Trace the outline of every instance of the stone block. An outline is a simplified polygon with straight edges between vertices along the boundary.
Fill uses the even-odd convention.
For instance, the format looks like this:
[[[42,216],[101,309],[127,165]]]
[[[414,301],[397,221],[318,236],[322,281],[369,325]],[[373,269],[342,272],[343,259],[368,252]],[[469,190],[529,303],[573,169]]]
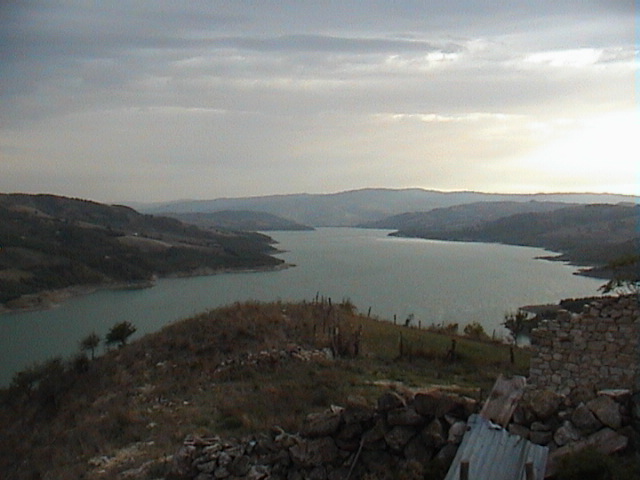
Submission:
[[[450,428],[448,434],[447,440],[450,444],[459,445],[461,442],[463,437],[466,432],[467,426],[466,422],[461,421],[453,424]]]
[[[289,449],[291,457],[295,464],[307,467],[313,467],[334,462],[338,457],[338,449],[333,439],[329,437],[324,437],[317,439],[304,439]]]
[[[456,409],[457,407],[461,407],[461,403],[453,396],[434,391],[435,392],[421,393],[417,394],[414,398],[414,408],[421,416],[430,417],[440,418]]]
[[[301,429],[301,435],[308,437],[319,437],[331,435],[336,433],[342,421],[342,415],[338,412],[327,411],[320,413],[313,413],[306,416]]]
[[[532,443],[539,445],[548,445],[553,439],[553,433],[549,431],[545,432],[536,432],[532,431],[530,434],[529,439]]]
[[[595,340],[597,341],[592,341],[588,342],[587,346],[587,350],[593,352],[600,352],[604,351],[605,347],[605,342],[600,340]]]
[[[414,428],[406,426],[399,426],[392,427],[392,429],[385,433],[384,438],[386,443],[392,450],[399,451],[403,450],[407,443],[417,434]]]
[[[591,447],[604,454],[610,454],[625,449],[628,444],[628,438],[615,432],[609,428],[605,428],[591,435],[585,439],[577,442],[568,444],[553,451],[549,456],[547,464],[546,475],[548,477],[555,475],[559,464],[562,458],[569,454],[576,452],[588,447]]]
[[[615,430],[621,427],[621,417],[619,405],[612,398],[605,395],[600,395],[594,399],[589,401],[586,405],[597,418],[605,425]]]
[[[566,445],[567,443],[574,442],[580,440],[582,436],[579,430],[569,421],[565,421],[562,426],[557,429],[554,434],[553,437],[554,442],[560,447]]]
[[[413,406],[407,406],[407,407],[390,410],[387,413],[387,421],[390,426],[403,425],[409,426],[412,425],[420,425],[425,423],[425,417],[419,414]]]
[[[590,409],[584,403],[580,403],[573,412],[571,416],[571,421],[582,433],[587,434],[593,433],[602,427],[603,425],[596,417]]]
[[[542,420],[544,420],[556,414],[564,398],[551,390],[536,390],[528,394],[526,399],[535,415]]]
[[[388,391],[379,398],[377,402],[377,406],[379,411],[385,411],[406,406],[406,402],[404,398],[395,392]]]

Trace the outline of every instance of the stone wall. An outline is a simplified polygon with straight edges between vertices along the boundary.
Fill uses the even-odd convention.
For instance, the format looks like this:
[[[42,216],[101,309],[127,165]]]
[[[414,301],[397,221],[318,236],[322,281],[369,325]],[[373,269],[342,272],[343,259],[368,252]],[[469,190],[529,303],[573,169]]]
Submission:
[[[534,351],[530,367],[529,383],[541,387],[545,387],[561,393],[567,394],[576,389],[596,390],[600,389],[623,388],[640,391],[640,308],[636,294],[618,297],[602,297],[590,300],[581,313],[572,313],[561,310],[555,319],[543,321],[538,328],[532,332],[531,339]]]
[[[239,439],[189,436],[171,459],[166,480],[342,480],[403,478],[407,480],[444,477],[468,428],[468,420],[471,414],[479,411],[480,405],[475,399],[432,390],[409,395],[389,391],[379,398],[376,405],[369,405],[364,399],[351,397],[344,407],[333,407],[323,412],[309,414],[298,433],[287,433],[276,426],[269,432]],[[509,395],[507,403],[513,403],[511,413],[504,421],[510,433],[549,448],[547,473],[554,472],[560,458],[572,452],[588,446],[606,454],[627,449],[630,438],[638,438],[631,424],[638,424],[640,409],[628,390],[603,391],[590,397],[572,399],[548,390],[526,388],[517,401]]]
[[[467,418],[477,410],[477,401],[470,398],[433,391],[419,393],[411,397],[390,391],[379,398],[376,405],[370,405],[363,398],[350,397],[344,407],[334,407],[324,412],[309,414],[299,433],[288,433],[277,427],[267,434],[261,434],[242,439],[232,439],[189,437],[173,457],[170,470],[166,478],[170,480],[218,480],[235,479],[258,480],[337,480],[370,478],[375,479],[398,478],[390,474],[404,471],[416,474],[405,478],[423,478],[427,471],[444,473],[453,459],[467,427]]]

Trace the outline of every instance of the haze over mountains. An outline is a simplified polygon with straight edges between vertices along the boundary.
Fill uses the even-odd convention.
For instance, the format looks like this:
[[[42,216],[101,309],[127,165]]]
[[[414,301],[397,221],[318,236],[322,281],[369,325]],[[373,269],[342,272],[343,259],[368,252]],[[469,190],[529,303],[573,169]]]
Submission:
[[[398,230],[394,235],[446,240],[491,242],[538,247],[559,252],[558,259],[569,261],[575,264],[593,266],[584,273],[605,278],[615,274],[605,266],[623,257],[636,256],[640,250],[640,210],[638,197],[628,195],[581,193],[529,194],[497,194],[477,192],[446,192],[418,189],[365,189],[330,194],[308,194],[218,199],[197,201],[184,201],[146,207],[147,211],[158,212],[186,220],[199,216],[214,215],[219,210],[230,219],[237,210],[239,216],[246,215],[245,210],[259,211],[311,226],[350,226]],[[640,278],[640,264],[636,261],[623,272],[626,278]]]
[[[371,188],[327,194],[302,194],[231,198],[220,198],[209,200],[188,200],[156,204],[130,204],[136,208],[147,213],[158,214],[209,212],[232,210],[255,211],[268,213],[309,226],[354,226],[383,219],[388,216],[411,212],[424,212],[432,209],[479,202],[557,202],[576,204],[638,202],[639,198],[631,195],[580,193],[526,194],[500,194],[464,191],[460,192],[447,192],[419,189],[375,189]]]

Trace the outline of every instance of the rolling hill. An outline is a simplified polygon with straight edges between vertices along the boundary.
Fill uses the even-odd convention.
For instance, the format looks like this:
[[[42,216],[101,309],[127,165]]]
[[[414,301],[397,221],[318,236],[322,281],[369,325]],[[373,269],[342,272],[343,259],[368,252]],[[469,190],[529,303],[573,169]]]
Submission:
[[[168,213],[167,215],[171,217],[176,218],[186,223],[194,224],[203,228],[213,228],[237,231],[269,231],[286,230],[290,231],[313,230],[313,228],[275,215],[263,212],[247,211],[240,211],[225,210],[227,211],[184,213]]]
[[[451,231],[474,226],[485,222],[520,213],[539,212],[547,212],[567,207],[572,204],[557,202],[541,202],[532,200],[525,202],[506,201],[494,202],[479,202],[435,209],[425,212],[415,212],[396,215],[373,222],[364,223],[358,226],[365,228],[396,229],[406,232],[415,231]]]
[[[269,237],[260,234],[216,231],[207,231],[172,218],[143,215],[128,207],[106,205],[84,200],[48,195],[2,194],[0,198],[0,304],[15,301],[20,297],[45,291],[80,285],[140,282],[148,281],[157,275],[185,275],[214,272],[219,270],[273,267],[283,262],[269,255],[274,251]]]
[[[228,211],[254,211],[270,213],[302,224],[316,227],[327,226],[354,226],[382,219],[389,216],[410,212],[425,212],[433,209],[480,202],[557,202],[571,204],[638,202],[638,197],[612,194],[566,193],[548,194],[495,194],[463,191],[459,192],[448,192],[420,189],[379,189],[372,188],[328,194],[300,194],[234,198],[221,198],[209,200],[189,200],[167,203],[134,205],[140,211],[156,214]]]
[[[607,265],[624,257],[638,256],[640,249],[640,233],[638,229],[640,217],[640,206],[626,205],[592,204],[566,207],[545,212],[530,212],[511,215],[494,220],[479,222],[458,228],[451,228],[440,218],[438,222],[411,225],[400,228],[395,235],[445,240],[506,243],[505,244],[539,247],[562,253],[555,258],[579,265],[588,265],[597,267],[589,270],[590,274],[607,278],[611,275]],[[636,263],[628,267],[625,275],[631,278],[640,278],[640,264]]]

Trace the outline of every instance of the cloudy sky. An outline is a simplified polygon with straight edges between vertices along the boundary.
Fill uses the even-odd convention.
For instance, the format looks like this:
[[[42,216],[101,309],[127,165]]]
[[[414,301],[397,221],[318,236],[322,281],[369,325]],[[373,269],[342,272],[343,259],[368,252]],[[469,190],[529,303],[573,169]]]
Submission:
[[[581,191],[640,193],[639,125],[636,99],[637,43],[634,30],[637,17],[633,0],[451,0],[447,1],[381,0],[292,0],[106,1],[6,0],[0,8],[0,192],[46,192],[110,202],[196,199],[290,193],[326,193],[365,187],[405,187],[502,192]]]

